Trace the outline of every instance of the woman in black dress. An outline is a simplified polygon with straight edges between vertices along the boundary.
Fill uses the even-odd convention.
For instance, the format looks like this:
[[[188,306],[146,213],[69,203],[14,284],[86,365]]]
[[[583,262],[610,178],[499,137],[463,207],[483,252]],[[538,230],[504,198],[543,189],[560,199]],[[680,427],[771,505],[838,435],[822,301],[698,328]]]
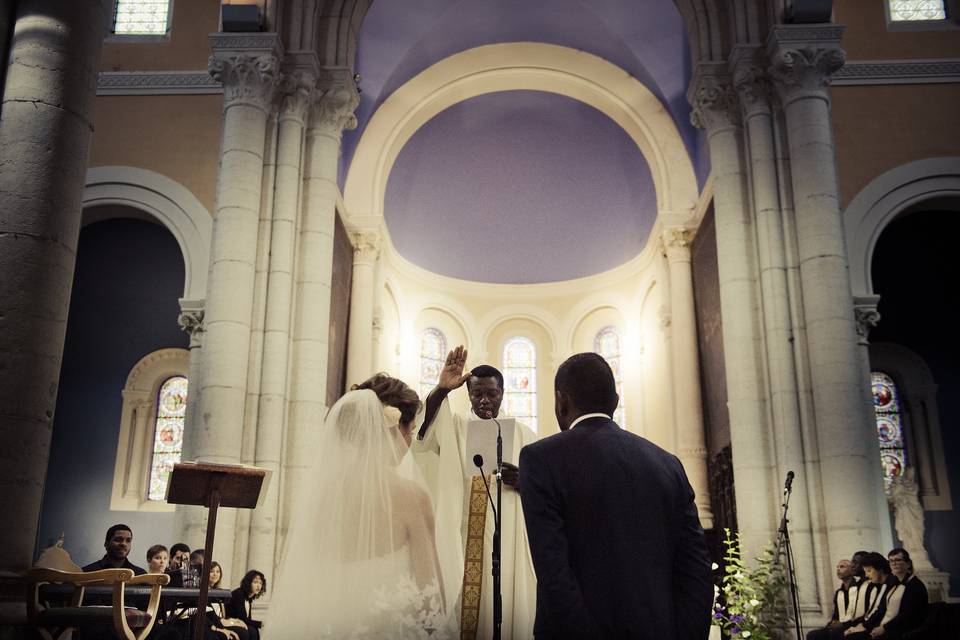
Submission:
[[[239,587],[231,592],[231,598],[227,605],[227,616],[243,621],[246,625],[249,633],[250,640],[259,640],[260,636],[259,632],[263,623],[252,618],[252,604],[254,600],[262,596],[266,591],[267,585],[265,576],[262,572],[255,570],[249,570],[242,580]]]

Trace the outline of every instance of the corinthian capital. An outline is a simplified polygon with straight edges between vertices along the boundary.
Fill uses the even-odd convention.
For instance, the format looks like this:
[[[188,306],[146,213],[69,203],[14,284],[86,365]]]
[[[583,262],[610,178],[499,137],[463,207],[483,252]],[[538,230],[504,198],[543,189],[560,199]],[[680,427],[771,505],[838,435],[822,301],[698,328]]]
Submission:
[[[361,263],[371,264],[375,262],[379,254],[380,246],[380,235],[373,231],[359,231],[350,234],[351,241],[354,248],[354,264]]]
[[[195,347],[201,344],[204,331],[204,310],[201,308],[185,308],[180,313],[178,317],[178,324],[181,330],[185,331],[190,337],[190,346]]]
[[[359,96],[355,83],[349,73],[341,70],[334,71],[326,70],[324,76],[317,82],[310,114],[312,128],[319,128],[332,135],[339,136],[343,130],[354,129],[357,125],[357,121],[354,111],[359,103]]]
[[[740,117],[737,98],[728,73],[720,70],[714,65],[703,63],[698,68],[688,92],[688,99],[693,108],[691,115],[691,123],[698,128],[705,128],[710,133],[740,126]]]
[[[209,58],[208,69],[213,79],[223,84],[225,97],[225,107],[241,104],[253,106],[265,111],[269,111],[281,76],[279,69],[279,59],[273,55],[256,55],[232,53],[216,53]]]
[[[307,111],[313,96],[313,88],[315,84],[315,75],[307,71],[298,70],[285,75],[281,85],[282,103],[280,118],[296,120],[302,123],[306,121]]]
[[[690,247],[694,233],[691,229],[680,227],[671,227],[664,230],[662,236],[663,250],[669,262],[680,261],[690,262]]]
[[[845,61],[845,52],[839,45],[843,27],[838,25],[779,25],[772,29],[768,42],[770,62],[769,73],[784,105],[801,97],[818,97],[826,99],[831,75],[842,67]]]

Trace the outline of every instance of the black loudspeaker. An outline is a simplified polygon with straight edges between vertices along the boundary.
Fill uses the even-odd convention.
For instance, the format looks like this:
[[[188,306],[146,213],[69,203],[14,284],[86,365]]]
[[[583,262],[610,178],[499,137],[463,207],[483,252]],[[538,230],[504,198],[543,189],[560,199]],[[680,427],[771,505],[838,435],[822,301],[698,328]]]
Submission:
[[[223,5],[221,8],[222,32],[259,32],[261,28],[259,9],[258,5]]]

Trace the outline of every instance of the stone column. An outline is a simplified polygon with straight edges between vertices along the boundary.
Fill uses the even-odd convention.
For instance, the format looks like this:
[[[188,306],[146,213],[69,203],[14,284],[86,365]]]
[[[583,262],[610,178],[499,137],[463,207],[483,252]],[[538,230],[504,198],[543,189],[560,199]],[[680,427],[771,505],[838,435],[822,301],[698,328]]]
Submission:
[[[245,34],[241,36],[215,34],[210,37],[214,54],[210,60],[210,74],[223,84],[225,95],[219,175],[205,312],[204,355],[200,386],[199,420],[192,442],[195,458],[209,462],[239,463],[241,459],[244,411],[246,397],[262,180],[264,149],[267,119],[279,77],[280,44],[276,34]],[[230,582],[235,534],[236,510],[226,509],[218,516],[217,535],[220,546],[213,553],[223,566],[224,579]]]
[[[193,442],[195,433],[200,427],[199,416],[199,390],[201,385],[204,327],[204,316],[203,301],[180,300],[181,312],[178,318],[179,327],[189,335],[189,344],[190,356],[188,374],[188,399],[185,413],[182,458],[185,461],[196,459]],[[205,534],[206,510],[199,506],[177,505],[174,519],[174,542],[185,542],[192,548],[202,546]]]
[[[705,529],[713,529],[713,519],[709,492],[706,449],[702,405],[690,245],[693,232],[684,228],[667,228],[663,235],[663,243],[669,267],[672,335],[672,361],[674,416],[677,438],[677,452],[696,495],[696,501],[701,523]]]
[[[812,493],[807,487],[817,487],[816,479],[805,473],[806,454],[801,417],[796,365],[793,352],[795,335],[790,314],[790,295],[788,287],[786,249],[781,206],[772,114],[772,88],[766,74],[765,61],[753,47],[735,50],[733,55],[734,83],[739,96],[747,135],[762,306],[770,408],[772,422],[777,482],[782,483],[789,471],[796,473],[790,505],[790,534],[797,562],[796,569],[802,608],[820,612],[819,586],[832,593],[832,580],[826,580],[821,586],[818,573],[809,504]]]
[[[279,116],[274,203],[264,325],[262,367],[256,438],[256,466],[269,469],[273,474],[264,503],[252,513],[248,566],[275,573],[275,564],[280,488],[280,468],[284,427],[286,423],[286,409],[295,241],[295,227],[299,212],[302,157],[305,117],[314,81],[312,75],[294,72],[285,82],[283,100]]]
[[[778,25],[769,33],[768,50],[772,64],[770,70],[784,110],[791,169],[800,274],[815,413],[825,511],[829,558],[847,556],[850,549],[879,548],[880,515],[877,497],[882,478],[875,475],[872,461],[879,453],[868,412],[858,348],[838,192],[828,93],[830,74],[841,67],[845,57],[839,43],[843,27],[836,25]]]
[[[106,20],[104,4],[99,0],[25,0],[16,3],[0,116],[0,469],[0,495],[4,495],[4,541],[0,548],[0,578],[18,575],[32,563],[48,459],[81,216],[81,200],[85,181],[96,84]]]
[[[329,336],[329,324],[334,232],[338,192],[337,174],[342,130],[357,126],[354,111],[359,100],[351,74],[346,70],[324,70],[324,75],[318,82],[309,115],[305,157],[303,210],[298,238],[299,247],[295,279],[295,302],[291,346],[291,373],[287,435],[285,443],[280,533],[285,534],[291,511],[303,485],[303,473],[310,459],[311,434],[316,432],[325,416]]]
[[[763,374],[763,358],[756,277],[754,234],[749,208],[740,116],[736,97],[725,65],[701,63],[690,89],[693,124],[707,129],[711,161],[715,179],[714,201],[725,364],[738,523],[743,542],[745,558],[754,556],[771,540],[776,529],[775,500],[777,493],[771,483],[772,465]]]
[[[378,233],[374,231],[351,232],[351,240],[354,250],[348,337],[347,364],[347,387],[361,382],[373,374],[373,338],[374,270],[380,247],[380,238]]]

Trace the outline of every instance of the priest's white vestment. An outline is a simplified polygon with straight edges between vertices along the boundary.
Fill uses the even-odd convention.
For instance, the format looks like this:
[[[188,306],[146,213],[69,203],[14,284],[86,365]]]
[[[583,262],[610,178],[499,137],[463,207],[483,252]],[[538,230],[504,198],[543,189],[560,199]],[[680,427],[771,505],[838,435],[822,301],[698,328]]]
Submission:
[[[423,421],[423,414],[418,415],[417,427],[411,449],[426,478],[435,510],[437,543],[447,603],[459,602],[464,572],[464,550],[467,538],[470,481],[466,479],[463,466],[468,465],[473,468],[472,461],[465,460],[467,423],[479,419],[472,411],[462,414],[453,414],[448,399],[444,400],[422,441],[415,438]],[[502,550],[501,573],[503,612],[502,637],[520,640],[533,638],[533,627],[536,611],[536,580],[530,553],[519,493],[504,483],[502,493]],[[492,509],[488,508],[485,523],[483,554],[483,576],[477,639],[492,637],[492,576],[491,571],[494,524]],[[509,456],[504,452],[505,461],[517,465],[520,448],[538,439],[532,429],[515,420],[514,449]],[[484,461],[484,470],[489,476],[495,469],[495,461]],[[491,483],[491,493],[496,501],[495,484]]]

